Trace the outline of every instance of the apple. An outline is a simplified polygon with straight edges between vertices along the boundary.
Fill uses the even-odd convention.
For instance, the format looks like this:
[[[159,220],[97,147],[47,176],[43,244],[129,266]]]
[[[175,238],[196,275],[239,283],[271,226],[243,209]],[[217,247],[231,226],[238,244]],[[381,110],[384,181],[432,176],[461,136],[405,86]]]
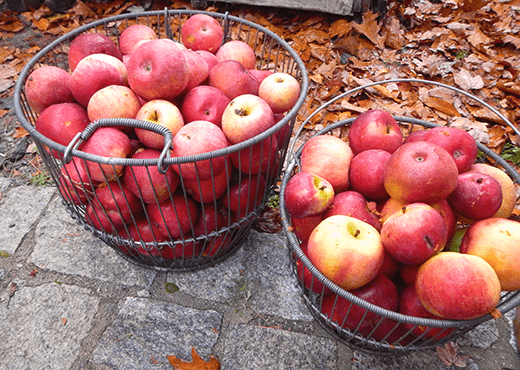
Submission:
[[[86,141],[82,150],[87,153],[107,158],[126,158],[132,150],[129,137],[120,130],[112,127],[100,127]],[[105,164],[92,161],[87,161],[87,167],[92,179],[101,182],[114,181],[123,173],[123,165]]]
[[[268,103],[274,113],[283,113],[289,111],[294,106],[300,95],[300,85],[296,78],[287,73],[282,72],[278,72],[269,75],[263,79],[259,86],[258,95]]]
[[[169,247],[167,246],[156,246],[155,243],[159,243],[167,241],[169,239],[160,231],[157,223],[149,220],[143,216],[138,218],[132,223],[128,224],[127,229],[122,229],[119,233],[120,236],[124,238],[133,240],[137,246],[136,251],[140,254],[146,256],[159,256],[163,255],[167,256]],[[125,245],[127,251],[133,252],[132,248]]]
[[[276,170],[278,147],[278,143],[276,136],[272,135],[258,143],[254,144],[247,148],[230,153],[230,158],[234,166],[241,172],[249,174],[257,174],[271,170]]]
[[[88,171],[87,172],[85,161],[77,157],[73,157],[71,162],[64,164],[60,171],[60,190],[63,196],[71,202],[77,205],[86,204],[88,198],[92,197],[94,193],[94,188],[98,185],[98,181],[91,180]]]
[[[96,203],[92,202],[86,205],[85,210],[85,218],[86,222],[92,226],[97,230],[105,232],[109,234],[118,234],[123,227],[123,225],[115,224],[107,214],[105,210]]]
[[[85,61],[90,60],[97,60],[108,63],[119,71],[123,79],[122,85],[128,86],[128,74],[126,65],[119,59],[113,56],[106,54],[90,54],[84,58]]]
[[[356,218],[366,222],[373,226],[376,230],[381,231],[381,223],[378,216],[374,211],[374,209],[370,209],[367,201],[361,193],[355,191],[349,190],[335,194],[332,202],[325,212],[323,217],[326,218],[335,215],[344,215]]]
[[[157,99],[172,101],[183,92],[187,85],[189,76],[188,69],[188,65],[185,55],[182,50],[173,43],[163,39],[155,39],[138,46],[136,50],[131,54],[127,65],[129,86],[134,92],[147,101]]]
[[[182,115],[184,119],[185,123],[201,120],[211,122],[220,127],[221,127],[221,120],[223,112],[231,100],[220,90],[212,86],[204,85],[193,87],[184,97],[180,109]]]
[[[349,186],[349,169],[353,156],[354,156],[350,147],[346,142],[337,137],[329,135],[318,135],[309,139],[305,144],[301,153],[301,170],[307,172],[311,172],[324,178],[331,183],[336,193],[347,190]]]
[[[245,94],[235,97],[227,106],[222,115],[222,130],[228,139],[232,144],[236,144],[252,138],[271,128],[274,124],[274,116],[272,110],[266,102],[258,96],[250,94]]]
[[[256,69],[249,69],[248,72],[252,75],[257,78],[260,83],[268,76],[272,75],[274,72],[270,70],[264,69],[258,69],[254,68]]]
[[[351,124],[348,134],[348,141],[355,155],[367,149],[382,149],[392,153],[403,143],[403,135],[399,125],[391,115],[386,111],[375,109],[371,109],[359,115]]]
[[[212,16],[205,14],[195,14],[190,16],[182,26],[180,33],[182,43],[189,49],[195,50],[204,50],[215,54],[224,40],[224,30],[218,21]]]
[[[290,216],[290,221],[293,233],[299,238],[302,243],[307,241],[310,235],[314,229],[324,218],[323,214],[319,214],[315,216],[309,216],[301,218],[297,218],[293,216]]]
[[[428,134],[429,130],[429,128],[422,128],[407,134],[409,135],[405,138],[404,143],[406,143],[414,141],[422,141],[423,137]]]
[[[401,264],[398,272],[399,276],[402,281],[407,286],[415,286],[418,271],[422,264],[416,265],[407,265]]]
[[[203,203],[210,203],[224,195],[228,187],[229,182],[233,173],[228,164],[227,168],[222,169],[221,171],[206,179],[201,180],[193,179],[195,180],[183,179],[183,184],[187,194],[197,201]]]
[[[285,188],[284,199],[287,211],[292,216],[296,218],[302,218],[319,215],[325,212],[333,203],[335,196],[332,186],[328,181],[321,177],[309,172],[298,172],[289,179]]]
[[[171,153],[172,157],[177,157],[192,156],[226,148],[229,144],[224,133],[219,127],[212,123],[207,121],[193,121],[183,126],[175,135],[172,142],[173,148]],[[224,170],[226,163],[226,157],[222,155],[207,159],[183,163],[173,166],[175,172],[184,178],[192,180],[205,180]]]
[[[182,193],[176,192],[168,199],[159,204],[155,203],[149,203],[146,207],[146,213],[150,219],[158,224],[158,228],[162,233],[170,238],[177,238],[189,232],[195,224],[199,213],[199,209],[195,201],[189,197],[185,197]]]
[[[140,24],[131,25],[124,29],[119,38],[119,48],[123,55],[130,55],[135,51],[137,43],[144,40],[147,41],[153,40],[158,38],[158,37],[154,30],[148,26]]]
[[[216,56],[212,53],[208,51],[204,50],[196,50],[195,53],[199,54],[205,61],[208,66],[208,79],[209,77],[209,73],[214,66],[219,62]],[[207,85],[207,83],[209,81],[205,81]]]
[[[71,41],[68,53],[68,64],[71,71],[75,69],[78,63],[85,57],[92,54],[105,54],[110,55],[122,61],[122,54],[119,48],[112,39],[105,35],[95,32],[90,33],[84,33],[77,36]]]
[[[102,183],[96,187],[93,201],[96,202],[99,207],[103,209],[111,220],[113,224],[119,227],[124,225],[139,217],[143,211],[142,205],[139,199],[121,183],[117,181],[111,181],[107,183]]]
[[[395,259],[401,263],[409,265],[416,265],[424,262],[442,250],[445,246],[447,242],[447,229],[446,224],[440,213],[430,206],[424,203],[413,203],[405,206],[400,210],[391,214],[383,224],[381,230],[381,236],[382,242],[385,248]]]
[[[256,61],[256,56],[254,51],[250,45],[243,41],[239,40],[231,40],[221,45],[215,54],[217,58],[220,62],[228,60],[234,60],[239,62],[247,69],[255,69]]]
[[[496,179],[489,175],[477,172],[461,173],[458,177],[458,182],[454,190],[447,198],[448,202],[455,212],[466,218],[474,220],[481,220],[492,216],[498,211],[502,204],[502,188],[500,184]]]
[[[305,288],[312,292],[319,294],[327,295],[333,292],[328,288],[320,281],[316,278],[310,270],[304,265],[303,261],[296,257],[295,261],[297,276],[298,278]],[[304,255],[308,257],[307,242],[303,242],[299,245]]]
[[[152,122],[161,126],[165,127],[171,132],[173,136],[184,126],[184,120],[181,112],[176,105],[168,101],[160,99],[154,99],[143,104],[135,115],[135,119],[139,120]],[[151,130],[135,127],[135,133],[138,139],[146,146],[153,149],[162,150],[164,147],[164,136]]]
[[[383,178],[385,168],[390,158],[391,154],[385,150],[379,149],[368,149],[354,156],[350,164],[349,171],[349,182],[351,189],[361,193],[366,199],[377,201],[388,199],[389,196],[384,186]]]
[[[427,203],[434,203],[446,198],[450,195],[457,185],[458,181],[458,170],[452,156],[443,148],[435,144],[424,141],[414,141],[401,145],[391,156],[385,169],[383,179],[385,188],[390,196],[408,203],[422,202]]]
[[[464,235],[460,247],[460,253],[464,253],[481,257],[495,270],[500,282],[501,290],[506,291],[515,291],[520,289],[520,223],[513,220],[495,217],[481,220],[471,225]]]
[[[426,261],[418,270],[416,282],[416,290],[419,300],[429,312],[444,319],[455,320],[468,320],[477,318],[489,313],[496,307],[500,300],[501,290],[500,282],[494,270],[483,258],[472,255],[454,252],[442,252]]]
[[[160,174],[157,165],[152,165],[148,166],[125,166],[123,174],[123,181],[128,189],[145,203],[161,203],[169,198],[175,191],[179,185],[180,179],[178,175],[173,170],[172,166],[168,167],[165,174]],[[160,157],[161,152],[154,149],[144,148],[136,151],[131,157],[132,159],[145,160],[153,159],[156,160]]]
[[[239,62],[232,60],[227,60],[225,61],[221,61],[212,68],[209,74],[209,85],[219,89],[231,100],[240,95],[247,94],[258,95],[259,87],[260,83],[256,77],[249,73],[247,69]]]
[[[489,175],[495,178],[500,183],[502,192],[502,203],[498,211],[492,216],[495,217],[509,218],[515,207],[518,196],[516,190],[515,184],[506,172],[497,167],[483,163],[475,163],[467,170],[470,172],[477,172]]]
[[[188,82],[183,92],[183,95],[193,88],[201,84],[209,78],[209,67],[204,58],[200,54],[188,49],[183,51],[186,61],[188,68]]]
[[[341,215],[336,215],[324,219],[313,231],[308,240],[308,251],[309,259],[318,270],[325,276],[340,287],[346,290],[356,289],[372,281],[378,274],[383,263],[384,255],[384,249],[379,232],[372,226],[365,222],[352,217]]]
[[[267,185],[264,177],[260,173],[260,175],[239,176],[237,181],[231,182],[227,191],[220,199],[222,205],[231,212],[235,212],[240,216],[246,215],[262,204],[262,200],[266,194],[266,189]]]
[[[114,85],[110,85],[99,90],[92,95],[87,106],[87,111],[90,121],[94,122],[102,118],[129,118],[133,120],[141,107],[141,102],[135,93],[128,86]]]
[[[27,78],[25,85],[25,91],[27,102],[36,114],[40,114],[43,110],[51,105],[61,103],[72,103],[76,102],[74,97],[70,89],[70,81],[71,75],[63,69],[55,66],[45,65],[32,71]]]

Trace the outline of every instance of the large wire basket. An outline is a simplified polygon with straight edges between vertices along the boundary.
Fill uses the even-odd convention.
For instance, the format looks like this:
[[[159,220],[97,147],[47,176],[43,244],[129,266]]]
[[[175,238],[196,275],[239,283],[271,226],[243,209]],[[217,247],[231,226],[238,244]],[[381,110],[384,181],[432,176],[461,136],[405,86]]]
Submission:
[[[247,236],[252,224],[274,192],[281,173],[297,112],[305,99],[308,87],[307,74],[304,64],[288,43],[269,30],[254,23],[231,15],[203,11],[165,10],[118,15],[87,24],[58,38],[33,57],[21,72],[15,87],[14,98],[16,114],[22,125],[31,135],[71,217],[128,260],[141,266],[158,270],[173,271],[195,270],[210,266],[229,257]],[[249,44],[256,53],[256,68],[288,73],[300,82],[301,90],[297,103],[271,128],[252,138],[234,145],[206,153],[182,157],[170,157],[168,153],[172,142],[172,134],[168,129],[150,122],[131,119],[101,119],[91,124],[66,147],[51,140],[34,129],[38,114],[29,106],[24,85],[30,73],[38,67],[46,65],[56,66],[68,70],[68,51],[71,41],[80,34],[94,32],[108,36],[117,43],[123,30],[134,24],[144,24],[154,29],[159,37],[181,42],[180,31],[184,22],[193,14],[206,14],[217,20],[224,29],[224,42],[240,40]],[[79,150],[79,145],[103,127],[142,128],[164,135],[164,147],[160,156],[153,158],[114,158],[95,155]],[[152,179],[164,179],[172,168],[180,169],[185,163],[199,169],[209,164],[211,175],[207,180],[198,176],[189,183],[181,176],[177,188],[167,187],[167,209],[159,207],[158,194],[152,194],[152,202],[156,204],[154,216],[148,204],[141,203],[134,206],[134,201],[123,188],[123,177],[109,178],[107,174],[121,165],[136,182],[140,172],[149,183],[137,183],[140,192],[151,186]],[[111,184],[105,188],[103,197],[112,197],[116,206],[109,210],[98,206],[100,197],[95,189],[99,183],[107,182],[93,179],[89,170],[94,162]],[[174,223],[172,227],[181,230],[180,235],[170,233],[170,227],[159,238],[154,230],[155,223]],[[252,170],[254,161],[260,161],[259,170]],[[113,220],[126,216],[122,226]],[[223,181],[216,176],[225,177],[227,186],[219,186]],[[232,162],[232,156],[244,159]],[[229,205],[224,207],[224,197]],[[217,161],[220,167],[217,174]]]
[[[413,85],[435,85],[454,91],[489,109],[506,125],[511,127],[517,135],[519,130],[494,108],[478,98],[462,90],[438,82],[416,79],[392,79],[364,85],[342,93],[313,112],[296,132],[289,149],[288,164],[283,176],[280,188],[280,210],[283,227],[287,242],[291,261],[291,270],[297,279],[299,291],[310,311],[320,325],[333,337],[352,348],[372,354],[403,354],[411,351],[432,348],[454,340],[486,321],[494,319],[490,313],[472,320],[451,320],[423,318],[405,315],[379,307],[344,290],[323,275],[312,263],[301,248],[301,242],[293,231],[290,216],[285,206],[284,196],[287,184],[292,175],[298,172],[300,158],[305,141],[309,139],[304,133],[305,125],[316,115],[325,110],[327,106],[350,95],[361,92],[373,86],[391,83],[409,83]],[[520,175],[508,162],[484,145],[477,142],[478,149],[484,154],[485,161],[501,168],[513,179],[516,185],[520,183]],[[405,136],[420,128],[431,128],[440,125],[426,121],[408,117],[394,116]],[[334,135],[340,137],[346,132],[355,118],[350,118],[330,124],[311,136],[322,135]],[[502,315],[520,304],[520,292],[503,292],[497,309]],[[322,309],[323,301],[326,295],[332,297],[333,307],[327,306],[326,312],[331,313],[339,307],[339,301],[348,300],[346,308],[342,308],[342,323],[330,318]],[[354,328],[345,325],[354,311],[356,311],[355,321],[358,325]],[[369,321],[371,330],[360,330]],[[296,142],[301,146],[294,150]]]

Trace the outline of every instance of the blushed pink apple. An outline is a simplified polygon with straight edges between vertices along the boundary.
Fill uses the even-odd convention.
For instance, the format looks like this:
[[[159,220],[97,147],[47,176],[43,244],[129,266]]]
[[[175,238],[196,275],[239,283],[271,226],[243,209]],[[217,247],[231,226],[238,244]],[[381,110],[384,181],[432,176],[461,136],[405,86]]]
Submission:
[[[115,85],[110,85],[99,90],[92,95],[87,106],[87,111],[90,121],[94,122],[102,118],[129,118],[133,119],[139,111],[141,107],[141,103],[137,95],[127,86]]]
[[[126,65],[119,59],[113,56],[105,54],[90,54],[84,58],[85,61],[90,60],[97,60],[105,62],[111,65],[119,71],[123,79],[122,85],[128,86],[128,75]]]
[[[254,51],[250,45],[243,41],[239,40],[231,40],[221,45],[215,54],[220,62],[227,60],[234,60],[239,62],[247,69],[255,69],[256,61],[256,56]]]
[[[261,175],[252,175],[240,178],[235,182],[231,182],[228,189],[220,199],[222,205],[232,212],[238,213],[240,217],[243,213],[251,212],[261,205],[263,199],[266,194],[266,188],[267,186],[265,178]]]
[[[254,68],[256,69],[249,69],[248,72],[257,78],[260,83],[268,76],[272,75],[274,72],[270,70],[264,69],[258,69]]]
[[[188,82],[183,92],[184,94],[188,92],[193,88],[200,85],[209,78],[209,69],[208,65],[205,60],[201,55],[191,50],[188,49],[183,51],[186,61],[188,68]]]
[[[199,50],[204,50],[215,54],[224,40],[224,30],[216,18],[206,14],[194,14],[183,24],[180,33],[182,43],[189,49],[196,51]]]
[[[332,185],[326,180],[319,176],[309,172],[298,172],[289,179],[286,186],[284,196],[285,203],[288,213],[295,218],[302,218],[319,215],[326,211],[332,205],[334,198],[334,191]]]
[[[273,113],[281,113],[286,112],[292,109],[299,97],[300,93],[300,85],[297,79],[288,73],[278,72],[270,75],[264,78],[259,87],[258,95],[267,102],[273,111]]]
[[[220,90],[212,86],[205,85],[201,85],[193,88],[185,95],[180,108],[185,123],[202,120],[211,122],[220,127],[221,127],[221,120],[223,112],[231,100]]]
[[[145,25],[138,24],[134,25],[131,25],[123,30],[119,38],[119,47],[123,55],[128,55],[132,54],[135,49],[138,42],[144,40],[153,40],[158,38],[157,34],[153,29]]]
[[[239,171],[249,174],[256,174],[267,171],[269,169],[274,169],[276,162],[278,150],[278,143],[275,135],[271,135],[262,141],[244,149],[230,153],[230,157],[233,164]]]
[[[335,194],[332,202],[323,215],[326,218],[335,215],[345,215],[359,219],[373,226],[376,230],[381,231],[381,223],[378,216],[374,211],[375,210],[369,208],[368,203],[364,196],[360,193],[352,190],[349,190],[341,192]]]
[[[209,74],[209,85],[219,89],[230,99],[233,99],[238,96],[246,94],[257,95],[258,93],[260,83],[256,77],[249,73],[247,69],[239,62],[232,60],[228,60],[224,61],[221,61],[212,68]]]
[[[403,143],[403,135],[399,125],[391,115],[385,111],[377,109],[372,109],[359,115],[353,122],[350,127],[348,134],[348,141],[355,155],[365,150],[370,149],[382,149],[392,153]]]
[[[391,155],[389,152],[381,149],[368,149],[354,156],[351,162],[349,170],[349,179],[350,187],[364,196],[369,200],[379,201],[390,198],[384,186],[384,172]]]
[[[63,69],[56,66],[45,65],[32,71],[27,78],[25,85],[25,93],[28,104],[33,109],[35,113],[40,114],[43,110],[51,105],[66,102],[72,103],[76,102],[74,97],[70,89],[70,81],[71,75]]]
[[[122,61],[122,54],[119,48],[112,39],[107,36],[100,33],[92,32],[90,33],[84,33],[77,36],[71,41],[68,53],[68,64],[71,71],[73,71],[81,60],[88,55],[95,54],[105,54],[113,56]]]

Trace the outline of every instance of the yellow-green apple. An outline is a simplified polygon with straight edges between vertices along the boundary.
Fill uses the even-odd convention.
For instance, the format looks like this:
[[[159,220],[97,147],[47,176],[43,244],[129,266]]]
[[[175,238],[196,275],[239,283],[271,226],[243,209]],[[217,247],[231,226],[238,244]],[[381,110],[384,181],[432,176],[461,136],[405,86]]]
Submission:
[[[436,320],[440,320],[441,318],[434,315],[424,308],[424,307],[418,298],[415,286],[411,285],[403,289],[404,290],[400,293],[399,306],[399,313],[409,316]],[[421,338],[435,338],[435,340],[439,340],[452,333],[454,329],[452,328],[433,327],[420,325],[415,325],[404,321],[402,325],[403,325],[406,330],[412,330],[412,334],[416,336],[421,336]]]
[[[401,263],[409,265],[415,265],[423,263],[434,255],[438,253],[445,247],[447,240],[447,229],[446,224],[439,212],[427,204],[423,203],[413,203],[405,206],[398,211],[391,214],[383,224],[381,230],[381,236],[382,242],[385,248],[395,259]]]
[[[466,254],[446,251],[440,253],[426,261],[418,270],[416,282],[416,290],[419,300],[429,312],[444,319],[457,320],[468,320],[477,318],[489,313],[496,307],[500,300],[501,289],[499,280],[493,268],[482,257]]]
[[[226,168],[222,169],[221,171],[206,179],[201,180],[199,179],[192,180],[188,179],[183,179],[183,184],[186,190],[186,193],[190,195],[195,200],[202,203],[211,203],[225,194],[228,187],[228,185],[233,173],[229,164]]]
[[[328,180],[332,185],[336,193],[347,190],[349,186],[349,169],[353,155],[351,148],[346,142],[337,137],[329,135],[317,135],[308,140],[304,146],[301,155],[301,167],[302,171],[310,172],[320,176]]]
[[[179,177],[173,170],[172,166],[169,166],[164,175],[160,173],[156,165],[148,166],[125,166],[123,174],[123,180],[126,187],[135,195],[146,203],[161,203],[169,198],[170,194],[174,193],[178,186],[180,181]],[[162,152],[154,149],[144,148],[136,151],[130,158],[140,160],[158,160]]]
[[[128,86],[128,74],[126,65],[119,59],[111,55],[106,54],[102,54],[96,53],[98,54],[91,54],[85,57],[84,60],[97,60],[105,62],[111,65],[119,71],[123,79],[122,85]]]
[[[297,218],[293,216],[290,216],[290,220],[293,233],[303,242],[307,242],[310,235],[316,226],[324,219],[323,214],[319,214],[315,216],[309,216],[302,218]]]
[[[107,183],[102,183],[96,187],[94,194],[93,200],[98,206],[104,210],[113,223],[118,227],[128,223],[137,218],[142,214],[143,208],[140,200],[130,190],[126,188],[124,184],[117,181],[111,181]]]
[[[76,102],[74,97],[70,89],[70,81],[71,75],[63,69],[56,66],[45,65],[32,71],[27,78],[25,85],[25,93],[28,104],[33,109],[35,113],[40,114],[43,110],[51,105],[66,102],[72,103]]]
[[[460,253],[479,256],[489,263],[496,273],[500,281],[501,290],[510,291],[520,290],[520,223],[513,220],[501,218],[488,218],[477,222],[471,225],[464,235],[460,247]]]
[[[72,73],[70,81],[70,89],[77,102],[86,107],[92,95],[99,90],[104,87],[112,85],[127,85],[126,76],[122,73],[120,69],[109,63],[100,59],[86,57],[80,61]]]
[[[326,211],[333,203],[334,199],[334,191],[331,184],[326,180],[319,176],[309,172],[302,171],[297,173],[291,177],[287,183],[284,195],[284,199],[287,210],[290,215],[296,218],[302,218],[319,215]]]
[[[258,175],[251,175],[243,177],[239,176],[237,181],[231,182],[228,189],[220,199],[222,205],[232,212],[236,213],[240,216],[252,211],[261,204],[266,192],[266,186],[267,186],[265,178],[260,174]]]
[[[231,40],[221,45],[215,54],[220,62],[227,60],[234,60],[239,62],[247,69],[254,69],[256,64],[256,56],[254,51],[250,45],[243,41],[239,40]]]
[[[177,238],[189,232],[195,224],[199,213],[199,208],[196,202],[190,197],[186,197],[180,192],[175,192],[171,197],[159,204],[154,202],[146,205],[146,213],[151,220],[157,223],[159,229],[162,233],[170,238]]]
[[[184,126],[184,120],[180,110],[176,105],[168,101],[160,99],[154,99],[143,104],[136,114],[134,119],[152,122],[161,126],[165,127],[171,132],[173,136]],[[142,128],[135,128],[135,133],[138,139],[146,146],[150,148],[161,150],[164,148],[164,136],[158,133]]]
[[[303,261],[298,258],[295,260],[297,276],[305,288],[313,292],[320,294],[327,295],[333,292],[328,288],[312,274],[312,272],[304,265]],[[299,245],[304,255],[308,257],[307,242],[303,242]]]
[[[155,39],[140,45],[130,56],[127,63],[128,77],[128,83],[134,92],[147,101],[155,99],[162,99],[172,101],[183,92],[188,83],[188,65],[183,51],[172,42],[165,39]]]
[[[234,166],[240,171],[249,174],[256,174],[267,171],[269,169],[274,169],[279,148],[276,136],[272,135],[258,143],[254,144],[247,148],[230,153],[230,158]]]
[[[382,149],[392,153],[403,143],[403,135],[399,125],[391,115],[385,111],[377,109],[371,109],[359,115],[351,124],[348,134],[348,141],[355,155],[365,150],[370,149]]]
[[[264,69],[258,69],[254,68],[256,69],[249,69],[248,72],[257,78],[260,83],[268,76],[272,75],[274,72],[270,70]]]
[[[310,261],[323,275],[343,289],[350,290],[358,288],[370,282],[378,275],[384,259],[384,249],[379,232],[372,226],[365,222],[352,217],[341,215],[336,215],[324,219],[313,231],[308,240],[308,252]]]
[[[269,75],[263,79],[259,86],[258,95],[268,103],[274,113],[283,113],[290,110],[294,106],[300,95],[300,85],[297,79],[288,73],[278,72]]]
[[[393,153],[388,162],[384,172],[384,186],[390,196],[408,203],[420,202],[429,203],[434,203],[446,198],[452,193],[458,182],[458,170],[452,156],[443,148],[435,144],[424,141],[413,141],[402,145]]]
[[[207,121],[193,121],[181,127],[173,138],[173,148],[171,153],[172,157],[179,157],[192,156],[226,148],[229,144],[224,132],[216,125]],[[175,172],[184,178],[192,180],[205,180],[222,171],[226,165],[226,157],[222,155],[211,158],[182,163],[173,166]]]
[[[502,190],[502,203],[498,211],[492,216],[495,217],[509,218],[516,205],[516,201],[518,197],[515,184],[509,175],[504,171],[497,167],[483,163],[475,163],[469,168],[468,172],[480,172],[492,176],[500,183]]]
[[[87,171],[85,161],[77,157],[73,157],[71,162],[64,165],[60,170],[60,190],[63,196],[71,202],[77,205],[86,204],[88,198],[92,197],[94,192],[94,188],[98,185],[97,181],[89,179],[89,175]]]
[[[223,92],[229,99],[233,99],[238,96],[246,94],[257,95],[258,93],[260,83],[256,77],[249,73],[247,69],[239,62],[232,60],[227,60],[220,62],[213,67],[210,72],[208,81],[210,86],[217,88]]]
[[[138,24],[132,25],[124,29],[119,38],[119,48],[123,55],[131,55],[136,48],[136,44],[143,40],[153,40],[158,38],[158,36],[154,30],[150,27],[145,25]]]
[[[458,182],[453,192],[449,195],[447,199],[450,205],[456,213],[466,218],[474,220],[481,220],[490,217],[496,213],[502,204],[502,188],[500,184],[496,179],[489,175],[477,172],[465,172],[458,175]]]
[[[384,186],[383,179],[384,171],[391,155],[389,152],[381,149],[368,149],[354,156],[351,162],[349,170],[349,181],[351,189],[359,192],[369,200],[378,201],[388,199],[389,196]]]
[[[376,230],[381,231],[381,223],[378,216],[374,211],[376,209],[371,209],[365,197],[360,193],[352,190],[335,193],[333,200],[329,207],[325,210],[324,217],[325,218],[335,215],[344,215],[356,218],[366,222],[373,226]]]
[[[101,127],[96,130],[88,139],[84,144],[83,151],[98,156],[108,158],[126,158],[132,150],[129,137],[119,129],[111,127]],[[124,165],[105,164],[95,161],[87,161],[87,167],[92,179],[101,182],[114,181],[123,173]]]
[[[188,82],[183,92],[184,95],[193,88],[200,85],[209,78],[209,69],[208,65],[205,60],[201,55],[191,50],[188,49],[183,51],[186,61],[188,68]]]
[[[258,96],[250,94],[245,94],[236,97],[232,100],[225,109],[222,115],[222,129],[230,143],[235,144],[252,138],[271,128],[274,124],[274,116],[272,110],[266,102]]]
[[[68,64],[71,71],[75,69],[80,60],[81,60],[88,55],[95,54],[105,54],[113,56],[122,61],[122,54],[119,48],[112,39],[107,36],[100,33],[93,32],[91,33],[84,33],[77,36],[71,41],[68,53]]]
[[[87,111],[90,121],[94,122],[102,118],[135,118],[141,107],[141,103],[138,97],[129,87],[120,85],[110,85],[99,90],[92,95],[87,106]]]
[[[67,146],[77,133],[81,132],[87,127],[90,122],[86,109],[78,103],[56,103],[44,109],[36,120],[35,126],[36,130],[49,139],[61,145]],[[56,150],[52,150],[53,156],[58,157],[60,153]]]
[[[220,127],[221,127],[221,120],[223,112],[231,100],[220,90],[215,87],[207,85],[200,85],[190,90],[184,97],[180,109],[185,122],[186,123],[199,120],[209,121]]]
[[[196,51],[199,50],[204,50],[215,54],[223,42],[224,36],[224,30],[218,21],[212,16],[205,14],[195,14],[188,18],[182,26],[180,33],[182,43],[189,49]]]

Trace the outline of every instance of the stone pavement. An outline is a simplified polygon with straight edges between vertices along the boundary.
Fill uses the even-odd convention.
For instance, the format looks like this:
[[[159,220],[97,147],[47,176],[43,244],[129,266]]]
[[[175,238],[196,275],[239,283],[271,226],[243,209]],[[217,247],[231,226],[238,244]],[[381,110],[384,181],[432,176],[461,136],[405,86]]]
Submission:
[[[289,258],[282,234],[265,234],[252,231],[237,253],[217,266],[194,272],[160,272],[139,267],[124,260],[109,247],[76,224],[65,210],[54,187],[12,186],[10,179],[0,178],[0,350],[0,370],[97,369],[171,369],[166,356],[173,355],[190,361],[192,346],[205,361],[211,354],[217,357],[223,370],[266,369],[334,369],[357,370],[446,369],[501,370],[520,369],[520,362],[511,330],[513,310],[499,320],[485,323],[458,340],[458,363],[449,366],[444,364],[433,349],[390,358],[365,354],[351,349],[330,337],[313,319],[299,295],[294,278],[289,271]],[[172,284],[178,287],[179,291],[171,292]]]

